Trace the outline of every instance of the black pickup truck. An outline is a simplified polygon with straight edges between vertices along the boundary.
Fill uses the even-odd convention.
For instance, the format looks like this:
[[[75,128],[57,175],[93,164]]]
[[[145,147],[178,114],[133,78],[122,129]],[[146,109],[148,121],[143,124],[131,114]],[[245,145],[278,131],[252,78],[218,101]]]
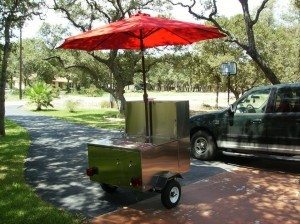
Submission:
[[[250,90],[228,108],[220,111],[200,114],[190,118],[191,152],[195,158],[203,160],[214,160],[220,151],[226,151],[246,153],[260,153],[278,155],[300,155],[300,83],[284,84],[257,87]]]

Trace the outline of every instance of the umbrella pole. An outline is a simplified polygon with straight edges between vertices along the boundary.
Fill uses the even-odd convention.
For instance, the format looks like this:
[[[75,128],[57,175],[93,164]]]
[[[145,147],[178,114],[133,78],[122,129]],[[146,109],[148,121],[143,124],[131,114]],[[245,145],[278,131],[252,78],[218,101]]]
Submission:
[[[143,96],[145,108],[145,115],[146,133],[146,142],[150,142],[150,137],[149,124],[148,101],[147,87],[146,82],[145,62],[144,53],[144,47],[142,35],[142,30],[140,30],[140,44],[141,48],[142,64],[142,70],[144,90],[144,94]]]
[[[146,136],[148,140],[150,138],[149,125],[149,117],[148,108],[149,110],[148,105],[148,99],[147,88],[146,81],[145,66],[144,55],[144,51],[142,51],[142,68],[143,78],[144,92],[143,96],[145,107],[145,113],[146,129]]]

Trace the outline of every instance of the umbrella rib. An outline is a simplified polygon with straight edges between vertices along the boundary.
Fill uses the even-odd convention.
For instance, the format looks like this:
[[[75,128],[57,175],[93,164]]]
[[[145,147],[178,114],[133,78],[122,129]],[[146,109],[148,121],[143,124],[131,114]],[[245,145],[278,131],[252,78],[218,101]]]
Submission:
[[[163,28],[168,31],[176,36],[177,36],[185,41],[186,41],[190,44],[194,43],[181,36],[177,34],[166,28]],[[209,31],[204,29],[199,29],[205,31],[206,32],[210,32],[216,34],[220,34],[218,33],[213,31]],[[212,38],[207,38],[210,39]]]
[[[218,31],[214,31],[205,29],[199,28],[200,30],[204,30],[203,31],[212,33],[218,35],[222,34],[222,35],[227,36],[221,33]]]
[[[107,40],[112,36],[115,34],[113,33],[109,35],[108,34],[107,38],[106,38],[96,45],[93,49],[93,50],[97,49],[98,45],[99,46]]]
[[[163,28],[166,30],[176,36],[182,39],[190,44],[194,43],[190,41],[185,38],[184,38],[177,34],[166,28]]]
[[[148,33],[143,36],[143,40],[144,39],[156,32],[160,30],[162,28],[152,28],[154,29],[148,32]],[[134,33],[128,31],[124,33],[126,33],[126,34],[135,38],[140,39],[140,36],[134,34]]]
[[[143,39],[144,39],[156,32],[160,30],[162,28],[153,28],[153,30],[151,30],[147,33],[145,34]]]

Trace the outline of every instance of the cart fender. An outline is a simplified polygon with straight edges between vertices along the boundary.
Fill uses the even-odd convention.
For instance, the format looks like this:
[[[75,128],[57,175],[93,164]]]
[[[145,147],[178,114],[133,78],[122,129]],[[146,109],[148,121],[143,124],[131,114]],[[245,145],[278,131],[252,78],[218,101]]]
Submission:
[[[179,178],[183,179],[183,177],[178,173],[165,172],[163,173],[159,173],[161,174],[154,175],[151,181],[152,189],[159,192],[163,189],[169,180]]]

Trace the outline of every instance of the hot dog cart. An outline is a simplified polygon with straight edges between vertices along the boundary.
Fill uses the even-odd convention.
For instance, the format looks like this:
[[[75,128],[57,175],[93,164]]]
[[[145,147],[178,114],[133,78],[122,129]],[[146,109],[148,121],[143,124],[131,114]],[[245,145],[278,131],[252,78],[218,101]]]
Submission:
[[[190,144],[189,133],[189,101],[148,101],[149,107],[149,123],[150,137],[146,136],[145,119],[145,109],[143,101],[132,101],[126,103],[125,122],[125,133],[123,137],[117,138],[107,138],[96,140],[88,144],[88,162],[89,166],[87,173],[91,180],[100,183],[104,191],[111,193],[115,191],[118,187],[125,187],[141,191],[153,191],[161,193],[161,198],[163,205],[167,208],[175,207],[179,202],[181,195],[181,188],[176,178],[182,178],[181,174],[189,170],[190,163],[189,148]]]

